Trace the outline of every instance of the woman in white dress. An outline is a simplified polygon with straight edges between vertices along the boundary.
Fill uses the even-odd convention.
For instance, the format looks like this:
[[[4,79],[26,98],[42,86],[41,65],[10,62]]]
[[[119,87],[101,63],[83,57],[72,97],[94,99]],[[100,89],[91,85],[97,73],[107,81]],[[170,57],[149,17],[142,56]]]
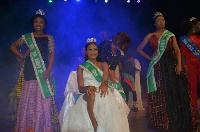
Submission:
[[[79,66],[77,70],[78,87],[81,94],[80,95],[73,106],[69,108],[62,124],[61,129],[62,132],[130,132],[128,120],[128,114],[127,110],[128,108],[125,104],[120,94],[116,95],[116,90],[110,84],[108,74],[108,64],[105,62],[98,62],[96,59],[98,55],[98,49],[96,43],[96,39],[92,38],[87,41],[88,43],[85,48],[86,58],[86,62]]]

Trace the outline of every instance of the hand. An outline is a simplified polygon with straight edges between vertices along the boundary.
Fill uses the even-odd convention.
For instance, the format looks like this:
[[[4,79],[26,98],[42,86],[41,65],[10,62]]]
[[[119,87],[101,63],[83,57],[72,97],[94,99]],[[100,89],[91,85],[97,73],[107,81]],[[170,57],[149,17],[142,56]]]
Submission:
[[[182,68],[180,64],[177,64],[175,68],[175,71],[177,75],[181,75],[180,74],[182,70]]]
[[[92,86],[86,86],[87,90],[86,88],[86,93],[88,96],[93,95],[95,95],[95,92],[97,92],[96,87]]]
[[[101,92],[100,95],[100,97],[104,96],[105,98],[106,93],[108,95],[109,94],[108,85],[102,82],[100,86],[99,85],[99,89],[98,93]]]
[[[27,50],[28,51],[24,54],[24,58],[27,56],[29,56],[31,51],[29,50],[31,49]]]
[[[189,70],[186,70],[186,75],[188,78],[190,74]]]
[[[184,69],[186,73],[186,77],[189,77],[190,73],[189,70],[188,70],[186,65],[184,65],[183,69]]]
[[[151,57],[151,59],[159,54],[157,53],[159,52],[155,52]]]
[[[29,56],[31,51],[29,50],[27,50],[25,54],[20,56],[21,57],[17,57],[18,62],[22,63],[20,62],[24,61],[24,59],[28,56]]]
[[[46,81],[49,77],[51,70],[47,69],[46,69],[43,74],[43,81]]]

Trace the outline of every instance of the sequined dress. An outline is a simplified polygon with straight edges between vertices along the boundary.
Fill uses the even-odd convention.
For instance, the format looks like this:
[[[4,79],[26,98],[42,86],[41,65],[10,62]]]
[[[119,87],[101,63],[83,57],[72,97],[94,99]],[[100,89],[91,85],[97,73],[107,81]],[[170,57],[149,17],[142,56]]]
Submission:
[[[181,41],[181,53],[184,57],[185,56],[186,65],[187,69],[188,70],[190,74],[189,75],[189,81],[191,85],[192,91],[192,100],[196,109],[198,109],[198,100],[197,102],[198,98],[197,94],[198,92],[198,82],[200,82],[200,60],[187,48],[185,44]],[[194,35],[189,35],[190,39],[195,42],[195,43],[199,48],[200,46],[200,35],[196,35],[198,34]]]
[[[187,79],[184,73],[184,70],[180,75],[176,75],[175,71],[175,67],[177,63],[176,57],[173,49],[172,42],[172,38],[170,38],[166,47],[165,51],[160,59],[154,66],[154,72],[157,89],[155,92],[152,92],[147,94],[147,109],[146,114],[148,126],[153,129],[160,130],[171,130],[175,131],[182,130],[192,129],[194,125],[194,118],[192,104],[191,105],[190,87]],[[157,51],[158,45],[158,38],[154,35],[150,38],[150,43],[154,50],[155,51]]]

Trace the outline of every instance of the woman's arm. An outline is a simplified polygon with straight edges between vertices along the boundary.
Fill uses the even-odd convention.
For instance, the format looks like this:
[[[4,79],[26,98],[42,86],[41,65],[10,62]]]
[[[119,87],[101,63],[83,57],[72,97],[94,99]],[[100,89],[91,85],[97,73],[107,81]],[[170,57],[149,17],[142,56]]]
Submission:
[[[105,98],[106,94],[108,94],[109,90],[108,92],[108,79],[109,75],[108,77],[109,72],[108,74],[109,70],[109,67],[107,63],[105,62],[102,63],[103,67],[103,80],[100,86],[99,87],[99,91],[97,92],[100,92],[100,97],[104,96]]]
[[[186,52],[186,48],[182,41],[183,40],[179,40],[180,49],[181,55],[181,61],[183,62],[181,62],[185,67],[186,63],[186,55],[185,57]]]
[[[47,70],[51,71],[54,63],[55,57],[55,45],[54,38],[50,35],[48,35],[49,43],[49,64]]]
[[[47,69],[51,71],[54,63],[55,57],[55,52],[52,52],[49,56],[49,65]]]
[[[103,62],[103,80],[102,84],[104,82],[108,83],[108,71],[109,67],[107,63],[105,62]]]
[[[48,35],[49,43],[49,64],[47,68],[44,72],[43,75],[43,79],[46,80],[47,80],[52,70],[55,58],[55,45],[53,37],[50,35]]]
[[[78,86],[80,93],[85,93],[86,91],[85,86],[84,88],[83,75],[83,69],[79,66],[77,69],[77,78]]]
[[[152,33],[148,33],[150,34],[146,35],[142,42],[137,49],[137,52],[143,56],[144,57],[148,59],[149,60],[151,60],[151,57],[144,52],[143,49],[149,42],[152,35]]]
[[[79,91],[81,93],[87,93],[85,94],[90,95],[95,94],[96,90],[96,87],[92,86],[85,86],[87,87],[84,86],[83,73],[83,68],[80,67],[80,65],[77,69],[77,79]]]
[[[15,42],[10,45],[10,49],[12,53],[18,57],[19,57],[20,60],[23,60],[24,59],[24,55],[22,53],[18,52],[20,51],[16,48],[19,47],[19,43],[21,39],[20,37],[19,39],[15,41]]]
[[[180,50],[178,46],[177,41],[175,36],[172,37],[173,41],[173,48],[175,52],[177,60],[177,65],[175,69],[176,73],[176,74],[180,75],[181,70],[182,72],[181,63],[181,55]]]
[[[52,70],[53,65],[55,57],[55,52],[52,52],[49,56],[49,63],[48,68],[44,71],[43,76],[43,80],[47,80]]]

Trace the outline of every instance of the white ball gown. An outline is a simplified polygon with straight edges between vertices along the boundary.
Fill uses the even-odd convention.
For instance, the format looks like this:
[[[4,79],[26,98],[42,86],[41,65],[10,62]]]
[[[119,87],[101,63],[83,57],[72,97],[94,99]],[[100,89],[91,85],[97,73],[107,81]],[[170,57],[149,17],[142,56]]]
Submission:
[[[104,97],[100,97],[100,93],[96,93],[95,96],[94,109],[93,107],[94,114],[98,124],[97,131],[98,132],[130,132],[128,120],[128,117],[129,109],[124,100],[120,94],[117,90],[113,88],[109,88],[109,94]],[[87,103],[83,98],[83,94],[79,96],[78,101],[74,102],[73,94],[69,91],[64,102],[59,115],[60,120],[61,124],[61,132],[94,132],[94,128],[93,127],[87,111]],[[98,89],[101,83],[98,82],[89,71],[89,70],[83,67],[83,72],[84,86],[94,86]],[[102,71],[98,69],[101,74],[103,75]],[[73,80],[76,79],[73,75]],[[74,84],[74,86],[77,87],[77,84]],[[73,70],[73,74],[76,73]]]

